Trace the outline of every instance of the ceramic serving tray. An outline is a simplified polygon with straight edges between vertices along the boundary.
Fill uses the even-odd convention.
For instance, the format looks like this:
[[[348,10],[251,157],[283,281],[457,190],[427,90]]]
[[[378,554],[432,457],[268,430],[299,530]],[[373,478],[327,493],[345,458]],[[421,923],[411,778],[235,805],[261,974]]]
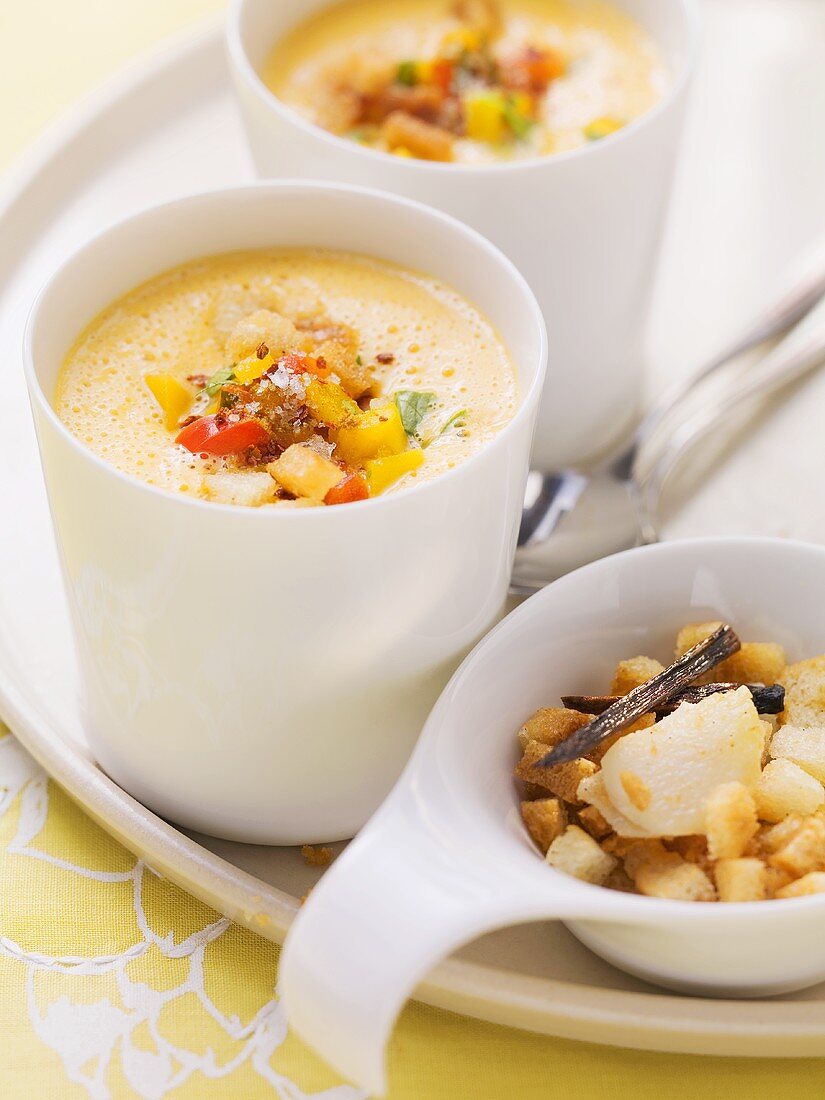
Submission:
[[[89,235],[140,207],[195,190],[241,182],[252,176],[228,82],[219,27],[215,24],[142,62],[90,99],[32,152],[0,200],[0,391],[0,714],[29,751],[94,819],[157,870],[228,915],[274,940],[282,940],[314,873],[295,850],[246,846],[183,833],[149,813],[98,770],[90,756],[79,715],[75,659],[23,380],[19,348],[25,317],[35,293],[55,264]],[[816,44],[825,32],[825,12],[817,0],[709,0],[704,59],[694,97],[656,297],[650,343],[653,385],[698,363],[746,319],[801,249],[825,232],[825,146],[814,141],[825,78]],[[416,991],[421,1000],[468,1015],[554,1035],[657,1050],[762,1056],[822,1054],[825,1041],[825,986],[766,1002],[733,1002],[673,996],[628,977],[593,956],[556,923],[508,929],[475,943],[438,967]],[[671,498],[668,534],[765,533],[825,540],[825,515],[817,505],[825,489],[819,409],[825,399],[825,371],[752,427],[740,452],[710,472],[695,461]]]

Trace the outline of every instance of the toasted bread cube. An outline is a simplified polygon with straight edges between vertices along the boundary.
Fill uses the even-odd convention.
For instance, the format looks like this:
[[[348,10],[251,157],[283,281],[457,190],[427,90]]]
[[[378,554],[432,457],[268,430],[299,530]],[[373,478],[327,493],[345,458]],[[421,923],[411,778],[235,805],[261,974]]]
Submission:
[[[748,843],[757,834],[758,824],[756,808],[753,796],[745,786],[737,781],[717,786],[707,798],[705,809],[705,830],[708,842],[708,852],[712,860],[740,858]]]
[[[279,313],[269,310],[261,309],[240,319],[234,327],[226,342],[226,353],[231,362],[237,362],[255,354],[261,344],[265,344],[272,356],[276,359],[283,353],[303,349],[303,338],[291,321]]]
[[[784,709],[781,719],[782,724],[799,727],[818,726],[825,726],[825,654],[787,666],[779,680],[785,688],[785,698]]]
[[[706,836],[701,835],[690,835],[671,839],[669,846],[688,862],[696,863],[704,867],[709,864],[708,844]]]
[[[697,864],[685,862],[677,853],[665,851],[664,857],[642,859],[631,876],[639,892],[648,896],[688,901],[714,901],[716,896],[713,884],[705,872]],[[625,865],[627,870],[627,859]]]
[[[578,819],[581,826],[592,836],[599,841],[611,833],[612,829],[610,825],[598,809],[593,804],[585,807],[578,812]]]
[[[341,481],[343,474],[340,467],[310,447],[303,444],[293,444],[285,450],[279,458],[267,465],[267,471],[286,491],[296,496],[322,501],[331,488]]]
[[[779,848],[770,858],[771,865],[785,871],[796,879],[809,872],[825,870],[825,819],[815,815],[805,819],[802,824],[783,847]]]
[[[767,865],[765,871],[766,898],[773,898],[777,896],[778,892],[794,880],[787,872],[773,866]]]
[[[825,725],[801,727],[791,724],[784,724],[773,736],[770,747],[771,758],[790,760],[821,783],[825,783]]]
[[[744,642],[739,651],[717,665],[696,682],[700,683],[717,682],[728,682],[740,684],[758,683],[770,685],[779,681],[786,667],[786,658],[783,648],[776,643]],[[694,645],[708,637],[723,624],[719,621],[697,624],[688,624],[677,635],[676,656],[680,657]]]
[[[601,772],[609,800],[624,817],[652,836],[673,836],[699,834],[705,831],[705,801],[719,784],[737,781],[750,788],[760,775],[764,733],[750,693],[744,686],[734,691],[712,695],[695,704],[686,703],[648,729],[627,734],[607,751],[601,761]],[[642,780],[651,794],[644,810],[630,798],[622,782],[622,774],[630,771]],[[599,805],[608,822],[611,816]]]
[[[762,860],[755,858],[720,859],[715,865],[714,872],[719,901],[724,902],[739,902],[764,900],[767,894],[767,869]]]
[[[761,828],[758,839],[762,851],[768,854],[775,852],[782,848],[800,828],[804,820],[801,815],[793,813],[777,824]]]
[[[774,895],[778,898],[787,898],[803,896],[825,892],[825,872],[811,872],[778,889]]]
[[[792,813],[807,815],[814,813],[819,807],[825,804],[825,789],[819,781],[790,760],[779,758],[767,763],[753,791],[758,817],[765,822],[779,822]]]
[[[544,788],[552,794],[566,802],[578,805],[577,789],[581,780],[595,774],[597,766],[585,759],[579,759],[551,767],[540,767],[537,762],[549,751],[547,744],[530,740],[515,773],[517,778]]]
[[[586,882],[597,884],[603,883],[617,865],[616,859],[604,851],[596,841],[583,830],[574,825],[569,825],[562,835],[556,838],[549,847],[546,856],[547,862],[556,869]]]
[[[548,707],[537,710],[521,728],[518,735],[523,749],[529,741],[538,741],[549,747],[553,747],[590,722],[593,717],[566,708]]]
[[[610,850],[623,857],[626,872],[634,880],[637,873],[644,864],[652,864],[666,866],[671,862],[672,853],[667,850],[660,840],[651,838],[636,840],[626,840]]]
[[[567,825],[567,814],[565,808],[557,798],[545,798],[538,800],[521,802],[521,809],[522,817],[530,835],[542,853],[545,855],[550,845],[565,829]]]
[[[622,867],[617,867],[609,874],[602,884],[605,888],[627,893],[635,893],[635,887],[633,882]]]
[[[259,311],[279,311],[282,303],[279,291],[273,286],[244,287],[240,285],[229,285],[220,290],[215,300],[210,319],[212,329],[219,344],[225,345],[232,333],[244,318]]]
[[[277,496],[277,487],[270,476],[264,471],[236,471],[221,471],[203,476],[203,485],[208,499],[220,503],[247,506],[257,506],[274,502]]]
[[[374,380],[370,371],[363,363],[359,363],[358,346],[351,341],[338,338],[332,338],[324,341],[313,349],[313,356],[317,359],[323,359],[327,367],[340,378],[342,387],[352,397],[359,398],[372,387]]]
[[[409,150],[414,156],[424,159],[436,161],[451,161],[453,157],[453,138],[451,133],[402,111],[393,111],[384,121],[382,128],[382,136],[390,150],[398,148]]]
[[[617,665],[611,685],[611,695],[625,695],[634,688],[639,686],[664,671],[664,666],[658,661],[652,658],[644,656],[639,656],[621,662]]]

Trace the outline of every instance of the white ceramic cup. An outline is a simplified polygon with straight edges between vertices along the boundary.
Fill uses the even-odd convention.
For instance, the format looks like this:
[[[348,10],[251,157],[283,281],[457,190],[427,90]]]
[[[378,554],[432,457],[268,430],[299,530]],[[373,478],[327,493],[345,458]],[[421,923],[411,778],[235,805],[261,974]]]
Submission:
[[[545,370],[546,338],[540,310],[526,283],[505,257],[471,229],[415,203],[359,189],[312,183],[275,183],[192,196],[140,213],[97,236],[63,265],[41,293],[28,323],[25,352],[27,379],[81,661],[84,715],[92,750],[107,773],[152,810],[188,827],[235,840],[287,844],[348,838],[361,826],[394,783],[442,686],[465,652],[497,619],[505,598],[515,544],[534,421]],[[178,263],[212,253],[270,246],[315,246],[367,254],[436,276],[473,301],[495,325],[510,351],[518,374],[521,401],[514,417],[484,449],[438,479],[381,499],[326,509],[276,510],[217,505],[159,490],[118,471],[94,455],[61,424],[50,403],[61,363],[82,328],[115,297]]]
[[[618,660],[641,653],[671,660],[677,630],[687,622],[725,619],[746,639],[778,641],[793,662],[825,651],[825,548],[780,539],[722,538],[665,543],[608,557],[560,579],[524,603],[484,639],[462,665],[435,706],[407,769],[380,810],[321,879],[293,924],[280,959],[281,997],[292,1028],[343,1074],[374,1095],[384,1092],[384,1047],[401,1004],[438,960],[476,937],[509,924],[561,918],[579,939],[611,963],[643,978],[682,991],[720,996],[764,996],[802,988],[825,979],[825,895],[750,903],[680,902],[619,892],[579,881],[548,866],[525,831],[512,772],[519,755],[515,731],[537,707],[557,704],[561,693],[591,693],[608,683]]]
[[[255,164],[264,177],[300,176],[380,187],[436,206],[474,226],[510,256],[530,282],[544,311],[553,348],[554,382],[541,403],[533,455],[534,466],[549,470],[593,456],[618,438],[637,415],[644,369],[643,341],[646,313],[695,51],[697,23],[693,0],[615,0],[649,30],[664,52],[671,74],[671,87],[656,107],[612,137],[568,153],[516,163],[475,167],[396,157],[335,136],[308,122],[268,91],[258,74],[274,43],[304,17],[332,0],[232,0],[228,25],[230,63]]]

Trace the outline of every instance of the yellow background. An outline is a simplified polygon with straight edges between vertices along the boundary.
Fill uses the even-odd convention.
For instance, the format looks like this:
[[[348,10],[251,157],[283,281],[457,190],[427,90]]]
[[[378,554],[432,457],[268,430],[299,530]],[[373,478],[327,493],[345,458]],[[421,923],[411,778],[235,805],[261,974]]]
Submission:
[[[818,1100],[825,1086],[825,1063],[818,1061],[755,1061],[684,1057],[615,1050],[508,1031],[417,1006],[409,1006],[396,1033],[391,1052],[392,1100],[498,1100],[571,1097],[646,1100],[768,1096]],[[219,0],[0,0],[0,167],[6,167],[31,139],[70,103],[147,46],[222,7]],[[21,793],[0,818],[0,937],[53,954],[117,952],[134,934],[131,886],[106,887],[104,901],[100,882],[76,876],[48,862],[9,850],[21,813]],[[26,1001],[26,966],[0,951],[0,1095],[5,1100],[58,1097],[62,1100],[91,1096],[88,1086],[69,1082],[64,1062],[33,1028]],[[244,1022],[273,996],[278,950],[244,930],[229,928],[206,952],[207,982],[211,1003]],[[30,845],[86,866],[132,869],[135,861],[101,833],[51,784],[46,824]],[[181,938],[217,917],[169,885],[154,880],[148,909],[158,934]],[[178,998],[162,1024],[183,1050],[213,1044],[218,1059],[232,1055],[232,1042],[223,1034],[212,1035],[209,1022],[189,995]],[[209,1081],[196,1074],[166,1095],[173,1097],[277,1097],[276,1087],[244,1064],[229,1077]],[[310,1095],[331,1087],[335,1078],[293,1038],[287,1038],[272,1057],[272,1066]],[[155,988],[179,980],[180,963],[150,952],[134,965]],[[101,1078],[102,1096],[139,1096],[128,1083],[116,1058]],[[44,1005],[61,999],[60,973],[38,971],[38,996]],[[91,977],[81,993],[73,986],[73,1000],[94,1002],[102,994]]]

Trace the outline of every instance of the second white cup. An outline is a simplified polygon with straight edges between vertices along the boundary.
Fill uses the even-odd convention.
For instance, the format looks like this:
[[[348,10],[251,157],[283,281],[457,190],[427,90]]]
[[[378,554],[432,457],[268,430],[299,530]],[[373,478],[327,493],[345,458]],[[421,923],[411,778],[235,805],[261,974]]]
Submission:
[[[532,463],[548,471],[594,456],[620,437],[638,413],[644,366],[643,343],[646,315],[664,215],[682,129],[685,100],[695,51],[697,23],[693,0],[617,0],[618,4],[649,31],[662,49],[671,75],[670,89],[657,106],[608,140],[540,159],[480,167],[395,157],[333,135],[309,123],[270,92],[258,74],[275,42],[298,22],[333,0],[232,0],[228,28],[229,58],[252,153],[259,174],[270,177],[297,176],[378,187],[433,205],[472,225],[510,256],[531,284],[543,309],[553,349],[554,382],[540,406]]]

